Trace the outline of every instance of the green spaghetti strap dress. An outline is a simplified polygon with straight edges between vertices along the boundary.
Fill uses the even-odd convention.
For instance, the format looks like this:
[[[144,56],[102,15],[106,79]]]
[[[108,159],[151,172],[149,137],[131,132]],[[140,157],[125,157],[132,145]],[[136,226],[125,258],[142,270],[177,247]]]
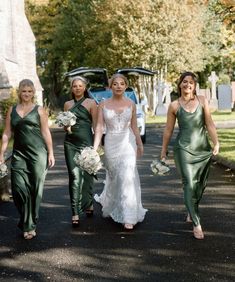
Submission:
[[[13,200],[20,214],[20,218],[18,226],[22,231],[27,232],[36,229],[36,225],[39,214],[39,208],[42,197],[45,178],[47,171],[47,150],[45,142],[41,134],[40,123],[40,117],[38,111],[38,106],[36,105],[33,110],[24,117],[23,118],[19,116],[16,110],[16,106],[13,107],[11,115],[11,127],[14,134],[14,141],[11,164],[11,180]]]
[[[174,157],[176,166],[181,175],[182,179],[184,194],[184,202],[193,222],[194,226],[200,225],[200,220],[198,207],[207,183],[211,161],[212,151],[207,135],[205,127],[205,120],[203,108],[199,101],[199,105],[193,113],[188,112],[180,105],[176,115],[178,122],[179,132],[174,145]]]
[[[93,191],[94,177],[85,171],[81,169],[75,164],[74,157],[76,153],[81,151],[85,147],[93,145],[92,122],[92,117],[88,110],[81,103],[87,98],[83,97],[78,101],[75,100],[74,106],[69,110],[76,115],[77,119],[75,125],[71,127],[72,133],[66,133],[64,144],[64,150],[65,156],[69,177],[69,187],[70,199],[71,203],[72,215],[79,215],[88,208],[92,205]]]

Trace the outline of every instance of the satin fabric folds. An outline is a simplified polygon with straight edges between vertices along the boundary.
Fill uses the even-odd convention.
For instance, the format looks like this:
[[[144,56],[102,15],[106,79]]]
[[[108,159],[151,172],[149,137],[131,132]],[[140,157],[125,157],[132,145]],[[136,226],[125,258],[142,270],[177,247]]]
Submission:
[[[184,201],[187,209],[192,219],[194,226],[200,225],[199,207],[199,203],[202,197],[205,188],[207,184],[211,160],[212,152],[205,127],[205,120],[203,108],[200,103],[193,113],[187,112],[181,105],[179,108],[176,115],[179,127],[179,132],[174,147],[174,157],[176,166],[181,175],[182,179],[184,194]]]
[[[42,198],[44,182],[47,171],[47,151],[45,142],[41,134],[40,125],[40,117],[38,113],[38,106],[35,106],[33,110],[21,119],[16,110],[16,106],[14,106],[11,115],[11,126],[14,133],[14,141],[11,165],[11,180],[13,199],[20,215],[20,220],[18,225],[21,230],[25,232],[36,229],[36,225],[39,214],[39,208]]]
[[[76,100],[74,106],[69,110],[76,115],[77,119],[75,125],[71,127],[72,132],[71,134],[67,133],[65,137],[64,146],[64,150],[65,156],[69,177],[69,187],[70,199],[71,203],[72,215],[80,215],[84,210],[88,208],[92,205],[93,195],[93,189],[94,177],[81,169],[75,164],[74,157],[76,153],[81,151],[82,148],[93,145],[92,124],[92,119],[91,115],[88,111],[82,104],[85,99],[84,97],[77,102]]]

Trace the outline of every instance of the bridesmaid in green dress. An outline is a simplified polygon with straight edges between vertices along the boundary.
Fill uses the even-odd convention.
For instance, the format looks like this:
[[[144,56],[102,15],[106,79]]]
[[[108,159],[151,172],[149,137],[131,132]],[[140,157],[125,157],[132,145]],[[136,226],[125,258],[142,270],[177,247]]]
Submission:
[[[95,128],[97,112],[97,106],[94,100],[89,98],[86,88],[87,84],[87,80],[83,77],[77,76],[72,80],[71,84],[72,100],[67,101],[64,105],[64,111],[70,111],[76,115],[77,119],[75,125],[71,127],[72,133],[68,132],[66,134],[64,144],[64,150],[65,156],[69,177],[69,190],[72,214],[72,227],[78,227],[80,223],[79,219],[79,215],[85,211],[87,216],[93,216],[93,192],[94,176],[89,174],[81,169],[75,164],[74,159],[75,154],[85,147],[93,145],[93,137],[92,128]]]
[[[11,160],[11,182],[13,199],[21,217],[17,226],[23,231],[23,235],[25,239],[31,239],[36,236],[36,226],[39,215],[39,208],[42,197],[44,182],[48,167],[54,166],[54,159],[51,134],[49,130],[47,114],[43,108],[34,104],[33,100],[35,93],[35,88],[32,81],[28,79],[23,79],[19,85],[19,103],[9,109],[6,118],[6,125],[2,137],[2,142],[0,156],[0,163],[4,163],[4,154],[7,148],[12,132],[14,133],[14,139],[13,150]]]
[[[163,141],[161,154],[161,158],[163,161],[166,157],[167,148],[173,132],[176,120],[177,119],[179,128],[179,132],[174,145],[174,157],[176,166],[181,175],[184,193],[184,200],[188,213],[186,221],[193,223],[193,234],[196,239],[204,239],[204,234],[201,227],[199,212],[199,204],[206,186],[207,182],[212,154],[215,155],[219,153],[219,144],[215,126],[212,120],[207,99],[203,96],[196,96],[196,86],[197,80],[195,74],[191,72],[185,72],[180,77],[178,85],[179,98],[171,103],[168,110],[167,121],[163,136]],[[207,135],[207,131],[213,144],[213,148],[211,148]]]

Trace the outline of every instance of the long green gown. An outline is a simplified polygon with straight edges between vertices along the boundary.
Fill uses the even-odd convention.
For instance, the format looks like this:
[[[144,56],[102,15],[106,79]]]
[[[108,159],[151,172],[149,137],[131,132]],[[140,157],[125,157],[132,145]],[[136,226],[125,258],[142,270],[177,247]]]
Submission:
[[[205,127],[205,120],[203,106],[200,103],[193,113],[188,112],[180,105],[176,115],[178,121],[179,131],[174,147],[174,157],[176,166],[181,175],[184,192],[184,202],[193,222],[194,226],[200,225],[200,220],[198,207],[207,183],[211,160],[212,152],[207,135]]]
[[[40,125],[40,117],[38,111],[38,107],[37,104],[31,112],[30,112],[23,118],[19,116],[16,110],[16,106],[13,107],[11,115],[11,127],[14,134],[14,141],[11,165],[11,180],[13,199],[20,215],[18,226],[22,231],[27,232],[36,229],[36,225],[39,214],[39,208],[42,197],[45,178],[47,171],[47,150],[45,142],[41,134]]]
[[[75,125],[71,127],[72,133],[66,133],[64,144],[64,150],[66,162],[68,170],[69,178],[69,187],[70,199],[71,203],[72,215],[80,215],[81,213],[92,205],[93,193],[93,189],[94,177],[78,167],[75,163],[74,158],[75,154],[85,147],[93,145],[92,122],[92,117],[88,110],[81,104],[85,99],[84,97],[78,101],[75,100],[75,105],[69,110],[76,115],[77,119]]]

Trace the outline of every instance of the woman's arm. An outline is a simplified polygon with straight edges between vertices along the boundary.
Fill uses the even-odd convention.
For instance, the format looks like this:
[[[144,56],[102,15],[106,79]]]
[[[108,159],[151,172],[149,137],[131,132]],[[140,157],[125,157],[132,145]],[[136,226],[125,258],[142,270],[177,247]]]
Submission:
[[[208,133],[213,143],[213,155],[217,155],[219,152],[219,143],[216,128],[214,123],[212,119],[209,107],[208,101],[205,97],[201,96],[198,96],[201,102],[204,107],[205,122]]]
[[[173,132],[176,120],[176,114],[175,116],[176,109],[176,105],[173,101],[168,108],[167,116],[167,120],[163,135],[162,148],[161,153],[161,157],[160,155],[161,160],[166,158],[168,146],[169,143]]]
[[[103,112],[104,103],[102,102],[101,102],[98,107],[97,120],[95,128],[94,146],[94,149],[97,150],[103,135],[104,127],[105,123],[104,125]]]
[[[41,133],[45,141],[47,147],[48,155],[48,163],[49,167],[53,167],[55,163],[55,161],[53,151],[53,146],[52,139],[48,124],[48,117],[46,112],[44,108],[43,107],[39,107],[38,112],[39,112],[41,128]]]
[[[143,144],[141,139],[139,130],[137,124],[136,107],[136,106],[133,102],[132,107],[132,115],[131,124],[131,128],[136,138],[137,150],[137,156],[140,157],[143,155],[144,149]]]
[[[11,137],[11,117],[12,107],[10,107],[7,113],[5,123],[5,128],[2,135],[1,149],[0,154],[0,163],[4,163],[4,154],[8,146],[9,141]]]
[[[97,121],[97,117],[98,109],[96,102],[94,100],[90,99],[91,100],[90,104],[91,102],[90,107],[90,111],[92,118],[92,124],[93,130],[95,130]]]

